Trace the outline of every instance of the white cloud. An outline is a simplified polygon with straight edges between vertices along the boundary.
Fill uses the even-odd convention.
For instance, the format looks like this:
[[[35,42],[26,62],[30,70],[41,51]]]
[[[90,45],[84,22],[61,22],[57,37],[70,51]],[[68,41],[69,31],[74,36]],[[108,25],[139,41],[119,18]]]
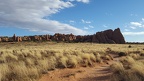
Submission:
[[[85,34],[86,32],[82,30],[72,26],[68,24],[57,22],[59,21],[44,19],[44,17],[49,17],[49,16],[58,12],[62,9],[63,9],[75,6],[71,2],[67,1],[67,2],[60,0],[0,0],[0,27],[15,27],[25,29],[27,29],[31,31],[36,31],[48,33],[50,32],[53,33],[59,32],[60,33],[68,33],[81,34]],[[83,0],[80,2],[85,2],[85,0]]]
[[[86,21],[83,19],[81,19],[82,23],[89,24],[92,22],[90,21]]]
[[[136,14],[130,14],[130,16],[139,16]]]
[[[143,25],[139,22],[130,22],[130,23],[132,26],[141,27]]]
[[[89,3],[91,1],[89,0],[76,0],[76,1],[85,3]]]
[[[144,18],[142,18],[142,21],[144,21]]]
[[[94,26],[90,25],[89,24],[89,28],[94,28]]]
[[[71,2],[75,1],[79,2],[88,3],[91,1],[89,0],[67,0]]]
[[[85,26],[84,29],[90,29],[95,27],[91,25],[86,26],[88,27]]]
[[[107,25],[103,25],[103,27],[108,28],[108,26]]]
[[[124,29],[124,31],[131,31],[128,29]]]
[[[139,35],[144,35],[144,32],[123,32],[123,35],[128,35],[132,36]]]
[[[135,22],[131,22],[127,25],[125,26],[130,28],[132,29],[143,28],[144,28],[144,18],[142,18],[141,21]]]
[[[132,29],[136,29],[136,27],[131,26],[130,28]]]
[[[90,29],[88,27],[84,27],[84,29]]]
[[[71,23],[75,23],[76,22],[72,20],[68,21]]]

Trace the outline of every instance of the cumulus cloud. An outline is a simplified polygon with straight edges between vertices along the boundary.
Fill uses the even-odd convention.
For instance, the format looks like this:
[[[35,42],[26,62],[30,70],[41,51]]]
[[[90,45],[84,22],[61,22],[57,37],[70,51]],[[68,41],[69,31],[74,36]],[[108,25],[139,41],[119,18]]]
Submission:
[[[128,29],[124,29],[125,32],[126,30],[126,32],[131,30]]]
[[[88,27],[84,27],[84,29],[90,29]]]
[[[75,23],[76,22],[72,20],[68,21],[71,23]]]
[[[140,21],[132,22],[131,21],[128,25],[124,26],[127,28],[123,30],[126,31],[122,33],[126,36],[139,36],[144,35],[144,31],[140,31],[143,30],[144,26],[144,19],[143,17]],[[131,30],[132,29],[134,30]]]
[[[130,22],[129,26],[131,29],[144,28],[144,18],[142,18],[141,21],[135,22]]]
[[[136,14],[130,14],[130,16],[139,16]]]
[[[89,3],[89,0],[77,0],[78,2]]]
[[[90,25],[89,24],[89,28],[94,28],[94,26]]]
[[[143,30],[142,32],[123,32],[123,35],[128,35],[132,36],[139,35],[144,35],[144,34]]]
[[[89,0],[68,0],[72,2],[73,1],[81,2],[85,3],[89,3],[91,1]]]
[[[83,19],[81,19],[82,23],[89,24],[92,22],[90,21],[86,21]]]
[[[130,22],[130,23],[132,26],[141,27],[143,25],[139,22]]]
[[[63,9],[75,6],[69,1],[55,0],[0,0],[0,27],[15,27],[25,29],[27,29],[31,31],[35,31],[49,33],[57,33],[55,32],[64,33],[68,33],[81,34],[85,34],[86,32],[82,30],[72,26],[68,24],[58,22],[58,21],[46,19],[43,17],[49,17],[49,16],[58,12],[62,9]],[[81,0],[81,2],[87,2],[87,0]]]
[[[103,27],[108,28],[108,26],[107,25],[103,25]]]
[[[85,25],[84,29],[91,29],[95,27],[91,25],[90,25],[86,26]]]

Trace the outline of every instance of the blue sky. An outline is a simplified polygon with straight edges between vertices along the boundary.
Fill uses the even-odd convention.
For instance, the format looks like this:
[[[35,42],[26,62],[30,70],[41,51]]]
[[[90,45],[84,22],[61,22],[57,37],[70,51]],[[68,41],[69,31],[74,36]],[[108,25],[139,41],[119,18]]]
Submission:
[[[102,31],[108,29],[115,29],[118,27],[120,28],[126,40],[126,41],[137,42],[144,42],[144,37],[143,39],[144,33],[144,9],[143,11],[144,5],[144,0],[13,0],[0,0],[0,36],[12,36],[15,32],[15,34],[20,36],[29,35],[50,34],[59,33],[63,33],[67,34],[68,33],[72,33],[76,35],[82,35],[93,34],[99,31]]]

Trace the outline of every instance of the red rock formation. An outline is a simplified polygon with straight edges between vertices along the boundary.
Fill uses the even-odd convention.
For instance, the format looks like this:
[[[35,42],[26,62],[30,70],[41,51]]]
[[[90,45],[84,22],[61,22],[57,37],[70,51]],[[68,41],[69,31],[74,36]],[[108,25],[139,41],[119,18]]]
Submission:
[[[16,41],[17,39],[17,42],[22,42],[22,38],[21,37],[17,37]]]
[[[118,28],[116,29],[115,29],[112,36],[112,40],[116,42],[114,43],[120,44],[124,44],[125,42],[125,40],[119,28]]]
[[[99,41],[96,36],[96,34],[94,34],[92,38],[92,42],[95,43],[99,43]]]
[[[125,40],[119,28],[115,29],[114,31],[112,30],[111,29],[99,32],[97,32],[97,33],[93,35],[92,42],[99,43],[111,43],[124,44],[125,42]]]
[[[15,33],[13,36],[14,37],[8,37],[10,38],[6,37],[1,37],[0,41],[4,42],[8,42],[15,41],[13,42],[28,41],[52,41],[50,40],[60,42],[60,41],[65,42],[87,42],[102,43],[111,43],[124,44],[125,42],[125,40],[119,28],[115,29],[114,31],[112,30],[111,29],[99,32],[97,32],[97,33],[93,35],[89,35],[81,36],[80,35],[76,36],[72,34],[66,34],[66,35],[64,34],[56,33],[53,35],[42,35],[28,36],[20,37],[16,37]]]
[[[2,42],[2,38],[0,36],[0,42]]]
[[[2,37],[2,42],[8,42],[9,40],[9,38],[7,37]]]
[[[17,39],[15,33],[13,36],[13,42],[16,42]]]
[[[31,41],[31,40],[30,36],[24,36],[23,38],[22,36],[22,41]]]

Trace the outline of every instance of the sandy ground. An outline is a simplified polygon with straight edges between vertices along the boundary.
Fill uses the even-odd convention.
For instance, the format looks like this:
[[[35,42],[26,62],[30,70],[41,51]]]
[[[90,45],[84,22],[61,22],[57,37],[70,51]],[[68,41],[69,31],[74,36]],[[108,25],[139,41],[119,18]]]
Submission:
[[[51,71],[47,72],[49,73],[44,75],[43,76],[39,81],[110,81],[110,79],[112,72],[111,72],[109,67],[111,67],[109,66],[115,62],[119,62],[118,61],[119,58],[114,58],[114,60],[112,61],[107,62],[110,64],[96,64],[92,67],[80,67],[72,68],[58,69]]]
[[[109,68],[110,65],[106,64],[102,64],[100,65],[98,64],[92,67],[83,67],[71,68],[61,69],[57,69],[53,71],[49,71],[47,75],[46,73],[39,81],[110,81],[110,78],[111,72]]]

